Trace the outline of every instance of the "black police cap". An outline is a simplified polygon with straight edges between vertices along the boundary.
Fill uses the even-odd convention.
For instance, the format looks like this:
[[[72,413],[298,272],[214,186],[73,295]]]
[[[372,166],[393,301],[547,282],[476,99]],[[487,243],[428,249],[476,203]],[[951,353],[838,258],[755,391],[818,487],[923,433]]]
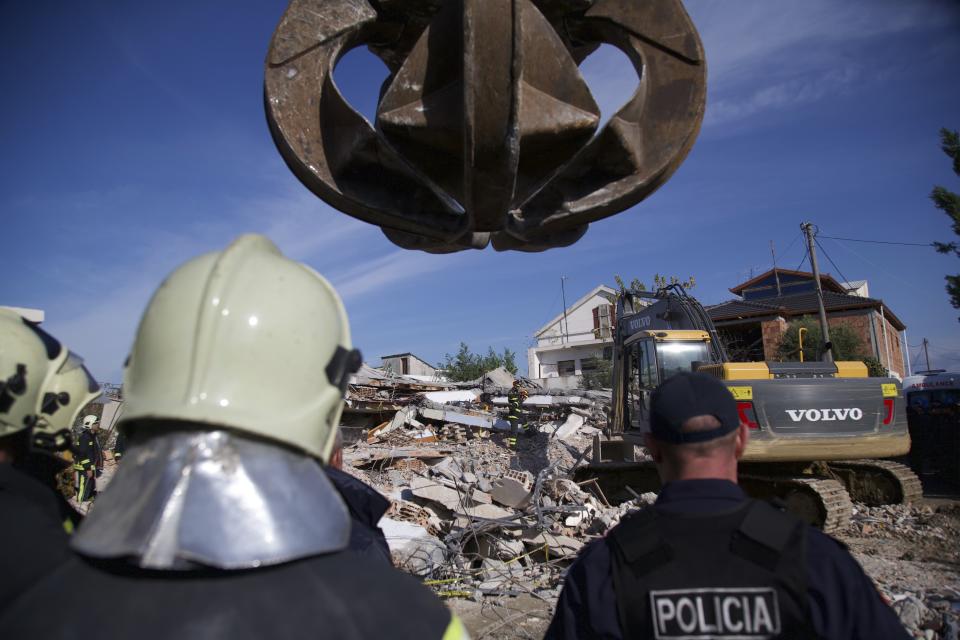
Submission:
[[[677,444],[705,442],[725,435],[737,429],[740,423],[738,410],[734,398],[725,385],[715,378],[706,374],[683,372],[670,377],[653,392],[651,402],[651,432],[654,437],[662,441]],[[714,429],[684,433],[682,427],[690,418],[711,414],[719,421],[721,426]]]

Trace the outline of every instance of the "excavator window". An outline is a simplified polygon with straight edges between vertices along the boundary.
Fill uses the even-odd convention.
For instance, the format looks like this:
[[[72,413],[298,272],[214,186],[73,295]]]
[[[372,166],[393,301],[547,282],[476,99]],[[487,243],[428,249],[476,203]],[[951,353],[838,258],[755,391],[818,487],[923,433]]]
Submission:
[[[655,349],[653,340],[641,340],[633,345],[629,350],[630,357],[629,384],[628,392],[629,396],[628,409],[629,423],[633,429],[643,429],[648,420],[648,396],[658,382]]]
[[[710,361],[709,345],[705,342],[681,341],[662,342],[657,345],[657,353],[662,369],[662,379],[664,380],[678,373],[692,371],[692,364],[696,361]]]
[[[656,387],[659,381],[657,374],[656,359],[654,348],[654,344],[652,340],[641,340],[636,345],[638,375],[640,388],[651,390]]]

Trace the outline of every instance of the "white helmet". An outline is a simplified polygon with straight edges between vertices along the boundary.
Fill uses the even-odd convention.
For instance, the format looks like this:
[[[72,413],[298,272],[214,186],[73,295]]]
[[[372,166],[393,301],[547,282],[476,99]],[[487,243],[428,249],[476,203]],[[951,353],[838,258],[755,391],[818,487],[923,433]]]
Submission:
[[[88,429],[94,426],[98,421],[98,417],[95,415],[89,414],[91,415],[86,415],[83,419],[82,424],[83,428]]]
[[[53,376],[49,377],[39,397],[37,410],[38,420],[34,430],[34,444],[45,449],[63,450],[70,445],[71,430],[78,414],[92,401],[100,395],[100,387],[83,364],[83,359],[73,352],[69,352]],[[83,420],[86,428],[88,418],[93,418],[96,422],[96,416],[90,415]]]
[[[202,255],[180,266],[157,288],[141,320],[124,376],[125,408],[120,424],[123,429],[136,422],[138,430],[174,428],[162,421],[173,420],[230,428],[285,443],[327,462],[343,406],[343,398],[350,374],[360,368],[360,353],[352,349],[346,312],[336,292],[325,279],[309,267],[284,257],[272,242],[260,235],[243,235],[223,251]]]
[[[0,436],[5,436],[36,426],[39,403],[45,386],[66,358],[67,350],[55,339],[37,326],[10,310],[0,309]]]

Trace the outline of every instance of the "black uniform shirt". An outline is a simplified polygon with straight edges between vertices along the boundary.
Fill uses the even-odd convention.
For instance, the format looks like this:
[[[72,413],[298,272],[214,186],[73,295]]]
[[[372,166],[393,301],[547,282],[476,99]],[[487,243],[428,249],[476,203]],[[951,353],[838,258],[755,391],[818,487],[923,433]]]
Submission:
[[[909,638],[896,615],[881,599],[875,587],[856,561],[837,541],[812,527],[807,538],[807,570],[808,592],[813,628],[822,638],[842,638],[905,639]],[[588,545],[570,568],[553,619],[546,635],[547,639],[591,638],[617,640],[622,638],[613,584],[610,541],[605,537]],[[669,483],[663,487],[654,507],[669,513],[691,513],[702,514],[727,511],[748,498],[740,487],[726,480],[689,480]]]

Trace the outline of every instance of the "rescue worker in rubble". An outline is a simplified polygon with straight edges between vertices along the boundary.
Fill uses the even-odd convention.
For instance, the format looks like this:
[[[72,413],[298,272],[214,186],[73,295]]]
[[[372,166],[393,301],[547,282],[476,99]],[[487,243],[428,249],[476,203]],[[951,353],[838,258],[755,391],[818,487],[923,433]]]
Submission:
[[[79,359],[38,326],[7,310],[0,309],[0,611],[69,558],[68,535],[79,521],[79,516],[57,490],[57,475],[69,466],[54,453],[68,449],[71,441],[70,428],[81,410],[99,394],[99,388]]]
[[[343,437],[339,427],[335,433],[335,440],[328,465],[324,469],[328,478],[339,493],[349,512],[352,522],[349,547],[351,551],[369,556],[392,565],[392,557],[384,533],[377,524],[390,507],[390,501],[375,489],[357,478],[343,471]]]
[[[525,435],[529,434],[523,420],[523,413],[522,406],[524,401],[527,397],[527,391],[520,384],[520,380],[515,380],[507,397],[508,401],[508,419],[510,426],[510,433],[507,440],[508,447],[512,449],[516,449],[516,436],[521,433]]]
[[[128,455],[70,543],[76,556],[0,614],[0,638],[76,638],[78,620],[104,638],[442,638],[446,640],[467,637],[463,626],[429,590],[402,572],[348,550],[351,515],[322,469],[329,461],[350,375],[361,366],[361,354],[352,348],[346,312],[333,287],[311,268],[287,258],[264,236],[245,235],[224,250],[199,256],[176,269],[155,292],[140,322],[124,375],[125,407],[117,426],[128,436]]]
[[[882,601],[877,589],[842,544],[769,503],[748,499],[737,483],[737,462],[747,445],[748,427],[740,421],[735,402],[723,383],[703,373],[680,373],[663,382],[651,398],[651,430],[646,443],[664,484],[654,506],[628,515],[603,538],[587,546],[570,568],[546,637],[552,639],[595,638],[745,638],[749,637],[830,638],[908,638],[895,613]]]
[[[96,493],[96,483],[97,469],[96,465],[98,446],[96,434],[97,417],[93,415],[86,415],[83,419],[81,432],[77,438],[76,444],[73,450],[73,467],[75,475],[76,499],[81,504],[93,500]]]

